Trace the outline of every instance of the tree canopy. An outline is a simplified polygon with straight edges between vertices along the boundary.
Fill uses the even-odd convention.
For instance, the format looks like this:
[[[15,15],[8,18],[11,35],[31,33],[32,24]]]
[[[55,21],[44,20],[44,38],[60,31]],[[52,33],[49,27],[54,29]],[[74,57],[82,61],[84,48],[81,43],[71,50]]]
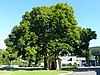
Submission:
[[[65,50],[67,50],[71,52],[72,53],[76,51],[78,49],[80,52],[81,46],[83,46],[85,44],[87,49],[87,47],[90,45],[86,45],[90,42],[89,41],[96,38],[96,33],[90,29],[83,29],[76,24],[78,24],[76,18],[75,20],[74,12],[73,8],[66,3],[58,3],[55,5],[53,5],[49,7],[48,6],[34,7],[33,6],[32,11],[28,12],[28,11],[22,16],[22,20],[19,25],[14,27],[9,35],[7,39],[5,39],[5,42],[7,46],[7,50],[9,50],[9,48],[12,52],[17,53],[17,56],[22,56],[22,59],[27,60],[28,60],[30,64],[29,63],[29,67],[33,61],[37,62],[42,58],[44,58],[44,68],[47,69],[47,58],[52,55],[58,56],[59,52]]]

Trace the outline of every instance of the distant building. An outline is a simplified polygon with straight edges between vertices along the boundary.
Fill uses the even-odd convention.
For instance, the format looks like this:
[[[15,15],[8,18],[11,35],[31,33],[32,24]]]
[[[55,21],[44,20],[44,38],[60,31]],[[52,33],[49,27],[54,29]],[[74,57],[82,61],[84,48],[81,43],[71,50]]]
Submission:
[[[78,66],[82,66],[82,61],[84,60],[85,62],[85,58],[83,57],[78,57],[78,58],[75,56],[63,56],[59,57],[61,60],[61,65],[62,67],[67,66],[71,66],[75,64],[76,62]]]
[[[54,69],[59,70],[61,70],[63,67],[68,66],[73,66],[76,62],[77,64],[77,65],[81,67],[82,65],[82,61],[83,61],[87,60],[83,57],[69,56],[60,56],[56,57],[53,55],[54,56],[50,56],[47,61],[47,68],[50,70],[56,70]],[[41,63],[42,66],[44,66],[44,63]]]

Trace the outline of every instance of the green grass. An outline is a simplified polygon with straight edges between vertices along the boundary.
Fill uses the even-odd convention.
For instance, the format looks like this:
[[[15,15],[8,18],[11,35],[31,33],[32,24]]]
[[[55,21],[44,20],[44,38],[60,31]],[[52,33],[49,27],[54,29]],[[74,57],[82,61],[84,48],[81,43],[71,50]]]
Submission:
[[[0,71],[0,75],[57,75],[61,73],[66,73],[66,71],[62,71],[50,70],[46,70],[48,71],[44,70],[38,70],[28,71],[22,70],[14,71],[10,71],[2,70],[4,71]]]
[[[66,66],[62,68],[62,70],[73,71],[74,71],[78,68],[75,66]]]

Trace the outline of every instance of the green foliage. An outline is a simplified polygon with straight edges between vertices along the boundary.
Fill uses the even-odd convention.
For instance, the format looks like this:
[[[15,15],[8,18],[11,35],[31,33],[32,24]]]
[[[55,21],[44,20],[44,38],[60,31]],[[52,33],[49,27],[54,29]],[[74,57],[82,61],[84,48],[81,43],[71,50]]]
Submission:
[[[11,48],[13,52],[15,52],[14,51],[18,53],[18,56],[22,55],[22,59],[31,61],[35,61],[36,59],[34,58],[38,58],[40,54],[44,56],[44,62],[46,66],[47,58],[47,54],[50,55],[56,52],[55,54],[57,54],[61,51],[65,49],[73,51],[74,50],[70,45],[70,43],[72,43],[74,44],[73,40],[77,40],[75,39],[78,38],[75,34],[77,31],[77,22],[74,16],[74,11],[71,6],[70,6],[66,3],[59,3],[50,7],[45,6],[39,7],[33,7],[32,11],[30,12],[25,12],[25,14],[21,17],[23,18],[19,26],[16,26],[13,28],[11,33],[7,39],[5,39],[5,42],[9,49],[10,48]],[[54,48],[49,48],[49,46],[52,47]],[[50,54],[47,53],[49,52]],[[41,50],[38,50],[39,49]]]
[[[89,51],[91,55],[92,60],[93,59],[100,60],[100,56],[99,58],[100,52],[100,47],[98,46],[94,47],[90,47],[89,50]],[[97,55],[97,59],[96,57]]]
[[[100,55],[100,47],[99,46],[97,47],[90,47],[89,49],[92,55]]]
[[[81,35],[81,48],[84,50],[86,50],[86,60],[89,60],[89,43],[92,39],[96,39],[97,35],[95,31],[93,31],[89,28],[85,29],[83,27]]]
[[[77,68],[78,65],[75,61],[74,63],[74,67]]]
[[[2,65],[6,65],[10,64],[10,62],[8,58],[9,58],[9,54],[8,51],[4,50],[1,52],[0,53],[0,62],[1,60],[0,64]]]
[[[77,55],[80,54],[81,56],[81,48],[83,49],[87,49],[89,45],[89,41],[96,38],[96,33],[90,29],[82,29],[82,28],[77,26],[77,20],[75,19],[74,12],[73,8],[66,3],[56,3],[58,4],[48,7],[49,6],[33,7],[31,12],[25,12],[25,13],[22,17],[22,21],[21,21],[19,26],[15,26],[12,30],[11,33],[7,39],[5,39],[6,47],[7,45],[7,50],[10,54],[10,59],[12,60],[16,58],[16,53],[18,57],[19,56],[22,56],[22,59],[30,61],[29,62],[29,67],[34,60],[36,63],[43,58],[44,58],[44,67],[46,70],[47,66],[47,58],[52,55],[55,54],[56,57],[58,55],[60,51],[67,50],[72,53],[74,52],[78,52],[76,53]],[[14,55],[12,54],[15,53]]]
[[[61,69],[63,70],[70,71],[74,71],[78,68],[75,66],[66,66]]]

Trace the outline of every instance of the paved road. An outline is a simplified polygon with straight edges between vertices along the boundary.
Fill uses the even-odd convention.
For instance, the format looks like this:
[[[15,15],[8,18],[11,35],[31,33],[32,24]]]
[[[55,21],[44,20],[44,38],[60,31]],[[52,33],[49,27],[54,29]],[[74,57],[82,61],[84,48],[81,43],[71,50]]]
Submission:
[[[94,71],[90,71],[86,72],[77,72],[70,74],[66,74],[69,75],[96,75],[96,72]]]
[[[92,73],[88,75],[91,75],[93,74],[92,71],[94,71],[96,72],[96,75],[100,75],[100,67],[81,67],[77,69],[76,72],[88,72],[89,71]],[[85,73],[84,75],[86,75]]]
[[[76,70],[77,71],[73,73],[69,73],[65,74],[67,73],[61,74],[58,75],[100,75],[100,66],[98,67],[81,67]]]
[[[79,72],[67,73],[68,74],[64,73],[58,75],[96,75],[96,72],[94,71],[87,71],[83,72]]]

